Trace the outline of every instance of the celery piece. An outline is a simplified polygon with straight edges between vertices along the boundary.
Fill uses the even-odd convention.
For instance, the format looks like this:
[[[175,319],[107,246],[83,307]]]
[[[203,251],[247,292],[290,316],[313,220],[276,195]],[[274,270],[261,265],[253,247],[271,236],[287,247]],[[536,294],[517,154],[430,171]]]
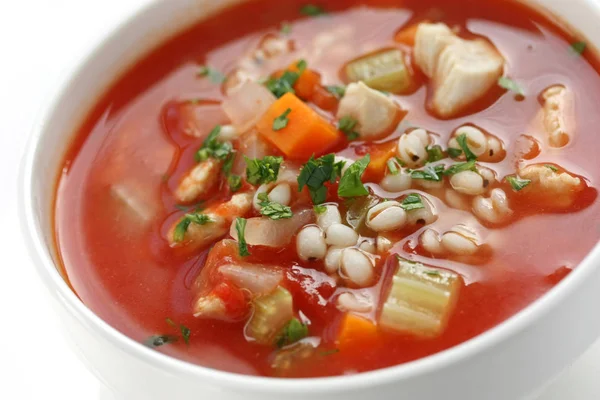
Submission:
[[[399,49],[391,49],[368,55],[352,61],[346,65],[346,74],[349,80],[353,82],[363,81],[368,86],[374,89],[394,93],[401,93],[407,90],[412,85],[411,76],[409,71],[405,64],[403,54]]]
[[[282,287],[278,286],[273,292],[267,295],[259,297],[253,301],[254,312],[245,329],[246,339],[265,345],[274,345],[278,335],[290,320],[294,317],[293,312],[293,299],[291,293]]]
[[[271,366],[275,371],[276,375],[283,376],[297,364],[312,357],[316,354],[316,348],[310,343],[300,342],[280,350],[276,354],[271,365]]]
[[[440,335],[445,328],[448,319],[453,311],[462,284],[460,276],[452,272],[427,266],[400,258],[398,258],[398,270],[394,276],[390,292],[385,302],[378,322],[383,328],[404,333],[409,333],[423,337],[434,337]]]

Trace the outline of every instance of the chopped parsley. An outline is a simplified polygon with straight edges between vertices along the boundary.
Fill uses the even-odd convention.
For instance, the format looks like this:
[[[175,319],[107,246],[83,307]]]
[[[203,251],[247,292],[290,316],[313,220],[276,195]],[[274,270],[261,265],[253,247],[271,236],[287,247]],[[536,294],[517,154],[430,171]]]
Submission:
[[[260,211],[261,215],[266,216],[273,220],[286,219],[291,218],[293,215],[291,208],[287,206],[274,202],[270,201],[267,194],[263,192],[258,195],[258,199],[260,200],[259,204],[261,208]]]
[[[559,170],[558,168],[553,165],[549,164],[545,164],[544,166],[554,172],[558,172]]]
[[[332,94],[338,98],[342,98],[345,94],[346,90],[346,86],[335,85],[331,85],[325,87],[328,92]]]
[[[281,77],[277,78],[270,78],[266,81],[265,85],[275,96],[279,98],[288,93],[295,93],[293,86],[298,80],[301,74],[305,71],[307,66],[306,61],[300,60],[296,65],[298,71],[293,71],[287,70],[283,73]]]
[[[178,243],[183,241],[190,225],[190,224],[194,223],[200,225],[204,225],[213,221],[208,215],[199,213],[191,213],[185,214],[184,218],[177,224],[174,230],[173,236],[173,240]]]
[[[398,174],[400,171],[400,166],[396,158],[390,158],[387,162],[387,168],[391,175],[398,175]]]
[[[462,151],[465,155],[467,161],[477,160],[477,156],[472,152],[468,146],[467,139],[467,135],[463,133],[456,138],[457,141],[462,150]]]
[[[433,270],[424,270],[423,272],[427,275],[431,277],[441,277],[441,273],[439,271]]]
[[[324,356],[328,356],[336,354],[340,352],[340,349],[335,348],[337,349],[333,349],[321,352],[320,355],[326,357]]]
[[[327,211],[327,207],[324,205],[315,205],[314,208],[315,213],[319,215],[325,213]]]
[[[358,160],[351,165],[342,176],[338,188],[338,197],[355,197],[367,195],[369,194],[369,192],[362,182],[361,178],[368,165],[370,162],[370,156],[368,153],[366,156]]]
[[[173,335],[153,335],[146,340],[144,341],[144,345],[151,348],[156,348],[168,344],[176,343],[179,339],[177,336]]]
[[[514,92],[517,95],[521,96],[525,96],[525,93],[522,87],[514,80],[510,78],[506,77],[503,76],[498,79],[498,85],[504,89]]]
[[[580,41],[579,41],[571,44],[570,48],[572,52],[578,55],[582,55],[584,52],[587,46],[586,42]]]
[[[306,186],[308,189],[312,200],[315,205],[325,202],[327,195],[327,188],[325,185],[326,182],[335,182],[344,164],[335,163],[335,158],[334,154],[329,154],[316,159],[312,156],[303,166],[297,179],[300,192]]]
[[[351,141],[358,139],[360,135],[354,129],[359,121],[349,116],[345,116],[340,119],[338,123],[338,129],[345,134],[348,140]]]
[[[405,211],[410,211],[412,210],[425,208],[422,199],[420,195],[415,193],[411,193],[413,194],[410,194],[402,201],[401,206]]]
[[[452,158],[457,158],[461,156],[462,154],[462,150],[457,148],[448,148],[447,153],[448,151],[448,155]]]
[[[281,34],[286,35],[287,35],[291,34],[292,30],[292,24],[288,22],[282,22],[280,30]]]
[[[431,163],[436,162],[445,158],[445,156],[441,146],[437,145],[433,145],[435,146],[428,146],[426,149],[428,156],[427,163]]]
[[[222,73],[215,69],[211,68],[207,66],[201,66],[198,71],[197,75],[200,77],[206,77],[212,82],[216,84],[220,84],[224,82],[226,78]]]
[[[286,346],[297,342],[303,339],[309,335],[308,326],[296,318],[293,318],[286,324],[276,342],[277,347],[281,348]]]
[[[247,244],[245,238],[245,231],[247,220],[244,218],[237,217],[236,220],[236,229],[238,237],[238,244],[239,254],[242,258],[250,255]]]
[[[191,334],[191,330],[187,327],[182,324],[176,324],[171,318],[167,318],[166,320],[167,324],[168,324],[175,328],[179,329],[179,330],[184,341],[186,345],[189,345],[189,342]]]
[[[319,16],[326,15],[327,13],[322,7],[312,4],[308,4],[303,6],[302,6],[300,10],[300,13],[306,16],[316,17]]]
[[[220,160],[225,160],[229,157],[231,152],[232,152],[233,148],[230,142],[221,143],[217,139],[221,131],[221,126],[217,125],[209,134],[198,151],[196,152],[195,157],[196,162],[201,162],[206,160],[211,157]]]
[[[288,115],[292,112],[292,108],[287,108],[281,115],[274,119],[272,126],[273,131],[278,131],[286,127],[287,127],[289,120]]]
[[[477,172],[476,163],[475,165],[475,160],[471,160],[471,161],[459,163],[454,164],[447,168],[443,173],[445,175],[452,175],[456,174],[460,172],[468,171],[472,171]]]
[[[411,170],[410,172],[412,179],[419,179],[438,182],[442,180],[442,175],[444,171],[444,165],[440,164],[433,166],[435,165],[427,164],[423,169],[417,170]]]
[[[240,189],[242,184],[242,180],[241,176],[233,174],[231,172],[236,155],[236,153],[232,151],[229,156],[226,160],[223,166],[223,172],[226,176],[230,191],[235,193]]]
[[[283,157],[266,156],[262,159],[251,159],[244,157],[247,165],[246,172],[246,177],[248,182],[253,185],[258,185],[273,182],[277,179],[280,167],[283,161]]]
[[[527,186],[531,183],[531,180],[526,179],[522,179],[517,176],[507,176],[506,179],[507,181],[511,186],[513,190],[518,192]]]

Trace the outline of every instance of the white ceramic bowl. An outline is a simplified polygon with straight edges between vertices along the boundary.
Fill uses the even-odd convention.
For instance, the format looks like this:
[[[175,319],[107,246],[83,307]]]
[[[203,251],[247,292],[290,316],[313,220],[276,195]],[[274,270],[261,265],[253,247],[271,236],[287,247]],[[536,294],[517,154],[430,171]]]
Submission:
[[[90,311],[66,285],[57,269],[57,257],[53,242],[52,208],[56,177],[69,140],[95,101],[118,75],[145,53],[180,30],[224,6],[240,0],[156,0],[133,16],[116,30],[109,32],[99,46],[79,59],[77,71],[59,84],[55,95],[35,127],[21,169],[21,216],[26,239],[40,277],[51,294],[65,331],[77,352],[104,383],[122,399],[176,399],[180,400],[217,399],[273,400],[310,398],[314,400],[336,399],[355,400],[367,398],[405,400],[435,399],[490,400],[520,399],[529,396],[558,374],[587,348],[600,333],[600,314],[597,310],[600,298],[600,246],[596,247],[576,269],[552,291],[517,315],[495,328],[467,342],[443,352],[408,364],[353,376],[305,380],[284,380],[243,376],[200,367],[162,355],[122,335]],[[537,0],[544,6],[574,26],[596,47],[600,47],[600,4],[592,0]]]

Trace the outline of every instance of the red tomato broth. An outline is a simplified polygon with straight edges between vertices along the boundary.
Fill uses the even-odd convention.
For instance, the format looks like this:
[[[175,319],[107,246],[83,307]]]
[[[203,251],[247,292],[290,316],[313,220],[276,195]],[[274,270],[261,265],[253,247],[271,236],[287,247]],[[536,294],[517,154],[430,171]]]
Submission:
[[[207,253],[173,252],[164,238],[169,227],[183,212],[177,210],[172,191],[182,175],[194,164],[193,155],[204,139],[185,137],[175,108],[188,100],[217,101],[224,99],[219,86],[196,77],[197,65],[205,63],[226,73],[246,49],[257,44],[265,33],[278,32],[281,21],[292,21],[296,50],[307,47],[316,32],[345,24],[353,25],[359,33],[352,41],[354,56],[315,61],[305,57],[310,69],[320,73],[324,84],[340,84],[339,67],[351,59],[377,49],[394,46],[394,35],[403,27],[422,20],[441,20],[490,39],[507,59],[507,75],[518,80],[528,94],[522,102],[496,88],[458,119],[440,120],[426,111],[426,86],[407,96],[394,96],[408,113],[404,121],[437,133],[444,148],[453,129],[472,122],[502,139],[509,154],[502,162],[489,165],[501,176],[514,173],[516,161],[510,155],[519,134],[531,134],[541,142],[541,154],[533,163],[555,163],[586,178],[589,186],[597,185],[600,160],[587,155],[600,147],[594,136],[600,119],[594,108],[600,100],[599,62],[587,50],[585,58],[570,55],[569,44],[577,40],[537,13],[513,1],[489,1],[461,0],[461,7],[438,0],[376,0],[366,1],[334,0],[326,2],[330,17],[297,19],[304,1],[294,0],[281,7],[271,0],[257,0],[226,10],[172,39],[134,66],[100,100],[77,133],[65,160],[56,198],[56,240],[69,281],[83,302],[112,326],[141,343],[152,334],[178,334],[177,330],[165,322],[166,317],[191,329],[190,346],[181,342],[156,349],[175,357],[209,367],[253,375],[272,375],[271,362],[274,349],[246,342],[243,322],[230,323],[193,318],[189,309],[195,295],[191,289]],[[403,239],[393,250],[423,262],[459,272],[466,281],[444,335],[434,339],[421,339],[381,331],[374,340],[344,352],[321,354],[297,364],[287,375],[302,377],[338,375],[381,368],[421,358],[463,342],[502,322],[545,293],[585,256],[600,237],[599,204],[591,187],[568,214],[541,212],[517,201],[517,220],[504,227],[484,231],[494,244],[492,257],[474,266],[423,257],[413,243],[420,230]],[[277,252],[251,247],[252,255],[263,262],[276,262],[287,269],[286,287],[294,294],[296,308],[311,318],[310,336],[321,336],[324,349],[334,349],[341,313],[333,307],[320,306],[313,296],[303,296],[302,284],[297,283],[301,267],[322,270],[322,265],[299,262],[292,245]],[[559,150],[548,148],[541,129],[531,124],[540,106],[536,94],[557,81],[569,86],[575,94],[577,131],[570,144]],[[134,178],[147,199],[157,211],[150,223],[138,230],[118,210],[109,192],[112,183]],[[469,213],[452,210],[436,199],[435,205],[441,218],[432,227],[441,228],[473,218]],[[312,283],[324,300],[335,295],[328,281]],[[365,154],[360,142],[339,153],[354,159]],[[212,193],[205,207],[227,195],[226,187],[216,196]],[[280,70],[299,57],[281,60]],[[397,137],[404,131],[400,129],[380,142]],[[520,195],[506,191],[512,200]],[[381,266],[382,276],[391,273]]]

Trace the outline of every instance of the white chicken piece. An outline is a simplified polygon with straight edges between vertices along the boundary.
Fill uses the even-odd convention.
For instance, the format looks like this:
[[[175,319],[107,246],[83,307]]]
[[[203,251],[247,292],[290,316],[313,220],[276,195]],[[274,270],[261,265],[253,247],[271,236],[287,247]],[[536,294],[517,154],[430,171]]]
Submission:
[[[550,146],[555,147],[563,147],[569,142],[570,138],[569,134],[570,130],[565,115],[572,115],[572,97],[566,87],[559,85],[555,85],[545,89],[541,96],[543,103],[542,116],[544,128],[546,132]]]
[[[251,210],[252,206],[253,192],[237,193],[228,201],[203,211],[209,219],[208,223],[202,225],[194,223],[190,223],[185,234],[184,238],[181,242],[175,241],[175,232],[177,225],[182,221],[179,220],[172,226],[168,234],[168,240],[171,246],[176,246],[182,244],[191,249],[198,249],[209,245],[227,234],[230,225],[233,220],[246,214]]]
[[[431,103],[432,107],[441,117],[446,118],[454,116],[467,106],[478,99],[494,86],[503,73],[504,59],[492,45],[483,39],[465,40],[458,37],[444,24],[421,23],[417,29],[414,52],[417,65],[432,81],[434,91]]]
[[[174,194],[178,202],[183,203],[189,203],[195,201],[204,193],[208,193],[217,183],[219,176],[220,168],[222,163],[216,159],[210,158],[199,163],[190,170],[181,181]]]
[[[542,164],[533,164],[525,167],[519,170],[519,175],[522,179],[526,179],[531,181],[529,185],[529,193],[533,193],[538,197],[544,200],[544,204],[551,205],[558,208],[569,207],[575,201],[578,194],[585,189],[585,185],[580,178],[573,175],[568,172],[561,172],[555,168]]]
[[[338,119],[346,117],[351,117],[357,121],[355,129],[363,140],[368,140],[377,138],[391,131],[398,122],[400,109],[391,98],[376,90],[370,88],[362,82],[352,83],[347,86],[346,92],[340,103],[337,115]]]

